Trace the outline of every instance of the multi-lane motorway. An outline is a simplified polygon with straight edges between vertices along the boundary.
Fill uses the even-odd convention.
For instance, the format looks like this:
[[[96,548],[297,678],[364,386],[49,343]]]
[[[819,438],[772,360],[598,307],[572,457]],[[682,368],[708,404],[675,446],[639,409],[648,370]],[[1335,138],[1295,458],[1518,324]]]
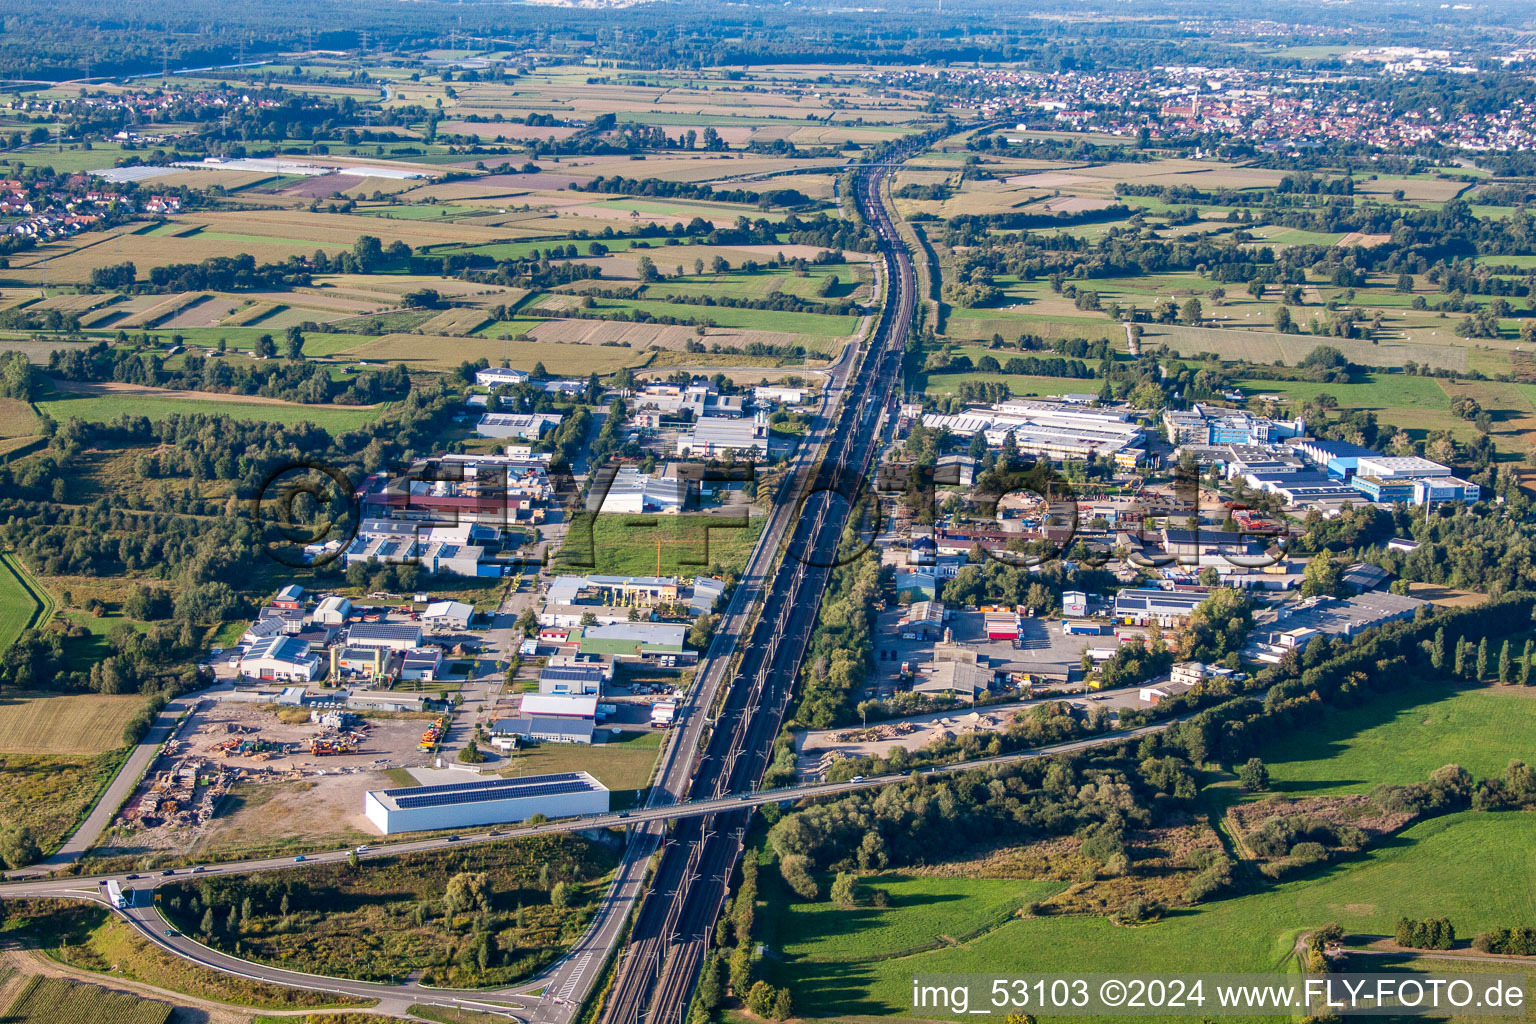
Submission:
[[[604,1010],[604,1024],[680,1024],[753,807],[888,785],[902,776],[759,791],[846,524],[887,421],[917,293],[912,263],[879,194],[892,164],[861,167],[856,174],[857,202],[879,239],[885,294],[881,314],[865,346],[850,345],[836,366],[811,433],[780,484],[770,517],[682,706],[645,806],[622,812],[460,836],[379,844],[358,853],[360,860],[562,831],[626,827],[630,838],[623,859],[588,931],[567,956],[544,973],[513,989],[469,992],[432,989],[405,980],[395,985],[327,978],[269,967],[222,954],[170,930],[153,903],[156,886],[190,875],[191,869],[141,878],[115,877],[135,891],[134,905],[121,912],[151,942],[211,969],[268,982],[376,999],[382,1012],[403,1012],[408,1004],[426,1002],[513,1013],[533,1024],[567,1024],[601,974],[628,921],[633,921]],[[105,877],[29,879],[0,885],[0,898],[57,897],[106,902]],[[974,762],[927,769],[933,775],[1079,750],[1169,727],[1169,722]],[[336,850],[304,858],[273,858],[207,865],[200,874],[285,870],[347,858],[349,850]]]
[[[665,838],[653,883],[641,905],[602,1014],[603,1024],[680,1024],[734,868],[742,850],[752,796],[767,768],[846,524],[855,510],[893,396],[915,299],[915,278],[908,251],[899,240],[879,192],[891,168],[882,165],[856,170],[855,187],[859,209],[878,237],[887,291],[873,338],[850,381],[833,429],[837,442],[819,466],[800,504],[785,557],[776,571],[721,708],[689,792],[697,806],[723,806],[720,810],[680,820]]]
[[[542,975],[512,989],[461,991],[435,989],[407,982],[395,985],[325,977],[271,967],[228,956],[182,935],[172,933],[154,905],[153,892],[160,884],[215,874],[238,874],[293,869],[347,859],[350,851],[340,850],[308,855],[302,862],[290,857],[257,859],[208,865],[198,872],[183,868],[168,876],[152,873],[140,877],[121,874],[24,880],[0,885],[0,898],[66,898],[108,903],[104,883],[111,877],[134,891],[134,905],[122,914],[146,940],[193,962],[229,974],[271,983],[379,1000],[380,1011],[402,1011],[408,1004],[427,1002],[484,1010],[494,1008],[530,1021],[546,1020],[563,1011],[567,1017],[580,1004],[584,979],[596,976],[634,897],[611,891],[601,912],[612,924],[605,927],[600,919],[567,958]],[[658,825],[670,820],[722,820],[768,803],[786,803],[871,789],[910,780],[911,773],[841,782],[811,784],[654,806],[631,811],[556,820],[538,825],[376,845],[357,854],[364,865],[377,858],[551,833],[592,829]],[[1141,727],[978,760],[926,768],[917,774],[931,777],[1089,749],[1101,745],[1131,740],[1171,727],[1192,716],[1186,715]]]

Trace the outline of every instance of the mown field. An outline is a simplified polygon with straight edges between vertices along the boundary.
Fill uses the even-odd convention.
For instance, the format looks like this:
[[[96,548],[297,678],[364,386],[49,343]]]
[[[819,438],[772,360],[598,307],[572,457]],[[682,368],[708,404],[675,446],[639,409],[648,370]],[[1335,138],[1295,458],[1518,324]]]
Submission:
[[[1332,712],[1311,728],[1260,749],[1259,753],[1271,770],[1271,792],[1294,796],[1364,793],[1380,783],[1406,784],[1425,780],[1432,771],[1446,764],[1459,764],[1479,779],[1502,774],[1511,758],[1530,760],[1536,752],[1536,687],[1500,686],[1465,689],[1434,681],[1415,681],[1399,690],[1379,695],[1362,707]]]
[[[7,692],[0,695],[0,754],[96,755],[113,750],[121,745],[124,722],[146,701],[139,695],[22,693]]]
[[[52,600],[16,560],[13,554],[0,555],[0,650],[10,647],[27,627],[41,623],[47,614],[51,614]]]

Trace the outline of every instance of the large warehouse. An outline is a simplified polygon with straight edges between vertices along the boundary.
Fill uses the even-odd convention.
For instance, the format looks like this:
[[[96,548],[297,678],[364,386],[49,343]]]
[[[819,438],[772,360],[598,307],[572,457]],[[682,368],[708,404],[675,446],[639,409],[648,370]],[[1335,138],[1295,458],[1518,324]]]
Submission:
[[[558,817],[607,812],[610,808],[609,790],[585,771],[516,778],[489,778],[463,783],[432,785],[367,792],[365,799],[365,816],[385,834],[415,831],[451,829],[522,821],[536,814]]]

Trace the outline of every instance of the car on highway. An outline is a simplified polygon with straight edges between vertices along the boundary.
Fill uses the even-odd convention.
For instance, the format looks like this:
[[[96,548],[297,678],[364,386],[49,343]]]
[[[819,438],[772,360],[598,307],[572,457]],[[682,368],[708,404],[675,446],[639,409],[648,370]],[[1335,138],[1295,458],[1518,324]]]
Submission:
[[[303,855],[298,855],[293,858],[293,862],[297,863],[306,861],[306,857]]]
[[[140,877],[137,873],[132,873],[124,876],[126,880],[135,880]]]
[[[456,842],[461,841],[461,836],[456,835],[452,835],[446,838],[448,842]]]
[[[175,873],[174,869],[166,868],[161,873],[162,876],[173,876]]]
[[[167,938],[173,938],[178,937],[178,932],[174,929],[167,928],[164,933]]]
[[[354,852],[360,853],[367,852],[370,848],[368,844],[363,844],[356,847]]]
[[[192,873],[202,873],[207,870],[205,866],[201,865],[197,865],[192,868]]]
[[[860,783],[865,781],[865,777],[861,775],[856,775],[849,781],[856,783]]]

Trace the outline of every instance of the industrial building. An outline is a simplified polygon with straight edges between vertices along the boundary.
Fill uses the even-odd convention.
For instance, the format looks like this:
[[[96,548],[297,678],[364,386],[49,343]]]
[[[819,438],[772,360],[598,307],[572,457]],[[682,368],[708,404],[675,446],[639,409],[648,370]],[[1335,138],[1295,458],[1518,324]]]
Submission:
[[[239,676],[266,680],[306,682],[320,677],[322,664],[318,655],[312,653],[310,643],[290,636],[278,635],[259,640],[249,648],[239,661]]]
[[[988,640],[1014,640],[1018,638],[1021,622],[1017,610],[1009,607],[981,607],[984,624],[984,634]]]
[[[404,652],[401,662],[400,679],[404,681],[414,681],[431,682],[436,680],[441,673],[443,658],[441,649],[433,647],[417,648]]]
[[[1309,439],[1296,444],[1295,451],[1331,476],[1343,480],[1353,475],[1356,471],[1360,460],[1381,457],[1379,452],[1350,442]]]
[[[1383,457],[1360,457],[1350,484],[1372,502],[1416,504],[1453,500],[1476,501],[1482,492],[1480,486],[1454,476],[1449,467],[1420,457]]]
[[[1010,433],[1020,453],[1043,457],[1054,461],[1083,460],[1095,457],[1113,458],[1120,452],[1137,448],[1143,440],[1143,428],[1131,421],[1129,410],[1089,408],[1061,403],[1016,400],[998,403],[988,409],[973,409],[956,415],[924,414],[921,422],[931,430],[945,429],[961,438],[983,433],[989,446],[1000,447]]]
[[[689,481],[682,477],[657,477],[641,473],[637,468],[627,466],[619,469],[608,482],[605,490],[601,474],[594,482],[587,499],[588,510],[610,513],[647,514],[680,512],[686,505],[689,495]]]
[[[1280,661],[1289,650],[1305,647],[1312,639],[1320,636],[1353,637],[1368,629],[1393,622],[1411,619],[1427,601],[1383,591],[1370,590],[1346,599],[1319,596],[1276,609],[1273,617],[1256,625],[1250,633],[1242,654],[1245,659],[1273,663]]]
[[[605,678],[603,669],[594,665],[561,665],[557,666],[546,666],[541,672],[539,678],[539,694],[593,696],[600,694]]]
[[[380,647],[395,651],[403,651],[421,646],[422,631],[419,627],[412,625],[376,623],[356,623],[348,630],[347,645],[351,647]]]
[[[489,368],[475,372],[476,384],[491,388],[514,385],[529,382],[530,374],[525,371],[507,368]]]
[[[750,418],[730,418],[722,416],[708,416],[697,419],[691,428],[680,433],[677,439],[676,452],[679,456],[691,456],[697,458],[708,458],[732,452],[739,456],[766,457],[771,451],[767,415],[760,411]],[[788,446],[783,444],[772,444],[777,451]]]
[[[941,601],[919,601],[912,604],[898,625],[902,632],[915,634],[926,639],[933,639],[942,635],[946,616],[946,607]]]
[[[317,606],[312,617],[314,622],[325,625],[338,626],[345,625],[351,613],[351,603],[348,598],[337,596],[327,596]]]
[[[493,723],[491,729],[493,747],[514,746],[518,741],[531,742],[570,743],[586,745],[592,744],[596,726],[593,720],[541,715],[523,715],[515,718],[499,719]]]
[[[473,607],[467,603],[454,601],[439,601],[430,603],[423,612],[421,621],[428,629],[447,629],[462,630],[467,629],[474,612]]]
[[[386,835],[404,832],[449,829],[523,821],[536,814],[555,817],[608,812],[610,808],[610,792],[590,774],[580,771],[522,778],[492,778],[463,783],[420,786],[367,792],[365,799],[365,816]]]
[[[537,440],[558,426],[562,419],[562,415],[547,413],[504,413],[494,412],[482,415],[476,425],[476,433],[483,437],[507,439]]]
[[[1209,591],[1202,589],[1176,591],[1146,588],[1131,588],[1119,591],[1115,597],[1113,618],[1116,622],[1133,625],[1148,625],[1153,623],[1165,627],[1180,625],[1188,621],[1195,608],[1209,596]]]
[[[582,655],[606,655],[618,658],[656,660],[674,659],[674,663],[692,663],[696,658],[696,654],[683,648],[687,630],[681,625],[654,623],[621,623],[612,625],[586,627],[578,649]]]
[[[1163,424],[1170,443],[1176,446],[1188,444],[1205,445],[1265,445],[1287,438],[1297,437],[1305,432],[1305,423],[1302,419],[1275,420],[1239,410],[1196,404],[1189,410],[1166,410],[1163,415]]]

